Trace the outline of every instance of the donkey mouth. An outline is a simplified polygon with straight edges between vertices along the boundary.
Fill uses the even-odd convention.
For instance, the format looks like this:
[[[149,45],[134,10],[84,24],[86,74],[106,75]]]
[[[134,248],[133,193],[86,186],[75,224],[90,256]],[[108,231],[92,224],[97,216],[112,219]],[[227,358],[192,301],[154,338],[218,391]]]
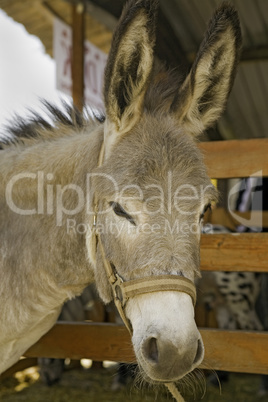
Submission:
[[[202,362],[204,355],[204,347],[201,338],[199,338],[186,354],[181,354],[175,346],[171,342],[166,344],[158,349],[157,341],[152,342],[151,340],[156,338],[149,338],[143,345],[137,356],[143,376],[146,381],[152,384],[160,384],[172,382],[176,382],[180,380],[195,369]]]
[[[171,383],[175,383],[180,381],[181,380],[191,372],[193,371],[191,370],[188,372],[184,373],[181,375],[175,375],[171,377],[168,376],[168,378],[164,375],[163,374],[162,378],[156,378],[152,376],[149,376],[141,366],[139,365],[142,375],[143,380],[152,385],[161,385]]]

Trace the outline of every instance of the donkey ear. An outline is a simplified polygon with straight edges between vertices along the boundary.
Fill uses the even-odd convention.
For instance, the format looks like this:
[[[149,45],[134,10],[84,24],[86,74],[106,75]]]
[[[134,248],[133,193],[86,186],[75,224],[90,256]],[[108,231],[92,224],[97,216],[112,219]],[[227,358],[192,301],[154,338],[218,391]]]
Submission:
[[[155,40],[155,31],[158,0],[131,0],[127,4],[123,12],[116,30],[114,34],[105,72],[104,83],[104,99],[107,117],[105,131],[105,145],[109,147],[121,136],[130,130],[136,124],[140,117],[144,98],[152,70],[153,60],[153,51]]]
[[[198,135],[215,122],[220,116],[225,107],[229,93],[232,87],[240,54],[241,44],[241,34],[239,21],[237,11],[228,3],[225,3],[216,11],[214,16],[211,20],[195,61],[189,74],[184,82],[171,107],[171,111],[175,112],[183,126],[194,135]]]

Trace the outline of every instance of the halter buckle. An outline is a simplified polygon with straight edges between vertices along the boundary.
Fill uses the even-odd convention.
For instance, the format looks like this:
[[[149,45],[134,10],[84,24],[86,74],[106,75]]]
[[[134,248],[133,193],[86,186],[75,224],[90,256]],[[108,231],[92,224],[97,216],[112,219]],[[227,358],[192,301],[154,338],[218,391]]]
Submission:
[[[94,213],[93,218],[93,228],[96,229],[97,225],[97,215],[98,214]]]
[[[115,298],[121,303],[122,307],[124,307],[127,300],[125,296],[124,292],[122,288],[123,280],[121,276],[116,272],[114,272],[113,275],[114,280],[115,281],[111,282],[111,285],[114,297]]]

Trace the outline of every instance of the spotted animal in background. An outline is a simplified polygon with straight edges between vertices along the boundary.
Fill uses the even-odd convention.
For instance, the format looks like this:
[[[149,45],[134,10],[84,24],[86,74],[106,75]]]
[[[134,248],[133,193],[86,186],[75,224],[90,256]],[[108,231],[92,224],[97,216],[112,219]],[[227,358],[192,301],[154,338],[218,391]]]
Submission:
[[[200,297],[199,300],[208,305],[215,310],[217,321],[219,328],[224,329],[263,330],[263,326],[256,312],[256,303],[260,293],[262,274],[251,272],[218,272],[203,272],[202,277],[198,285]],[[206,234],[218,233],[227,233],[231,231],[220,225],[210,225],[203,228]]]

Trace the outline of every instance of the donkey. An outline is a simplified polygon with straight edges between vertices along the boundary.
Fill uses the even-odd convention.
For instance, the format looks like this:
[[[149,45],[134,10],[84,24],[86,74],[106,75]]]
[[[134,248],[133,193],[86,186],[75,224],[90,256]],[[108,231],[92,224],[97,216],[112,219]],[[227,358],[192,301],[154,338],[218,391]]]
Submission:
[[[225,2],[217,11],[211,21],[192,68],[185,79],[156,66],[154,52],[158,0],[130,0],[126,5],[114,34],[105,72],[104,83],[105,118],[99,119],[80,114],[67,105],[64,112],[47,103],[48,120],[34,114],[28,122],[17,120],[9,130],[13,137],[2,146],[0,165],[0,214],[1,279],[0,284],[0,372],[16,362],[25,351],[53,326],[59,314],[63,302],[81,293],[88,284],[94,281],[103,302],[108,303],[114,298],[132,335],[133,348],[144,378],[155,383],[167,383],[179,380],[201,364],[204,356],[204,346],[194,319],[195,278],[200,276],[199,261],[200,228],[204,212],[218,196],[210,181],[195,138],[217,120],[225,106],[234,78],[241,42],[239,22],[236,11]]]

